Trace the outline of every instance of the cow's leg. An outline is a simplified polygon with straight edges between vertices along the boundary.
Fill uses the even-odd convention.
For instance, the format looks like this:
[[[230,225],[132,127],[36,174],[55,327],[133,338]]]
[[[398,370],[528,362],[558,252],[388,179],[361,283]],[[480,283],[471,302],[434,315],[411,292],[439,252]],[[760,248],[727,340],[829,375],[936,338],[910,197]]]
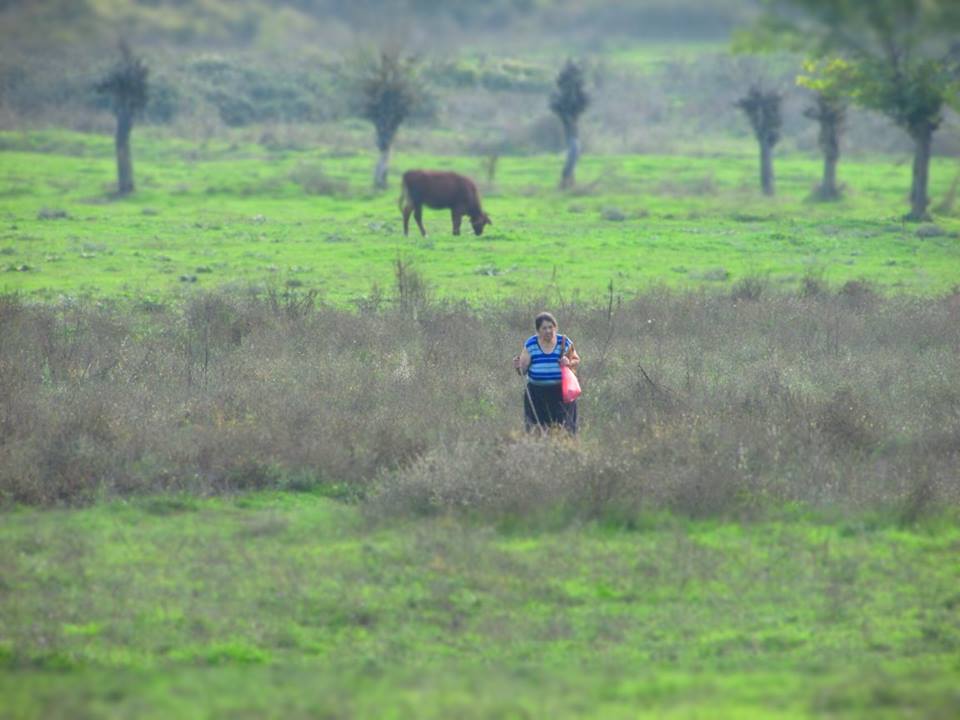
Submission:
[[[420,230],[423,237],[426,237],[427,234],[424,228],[422,221],[422,205],[417,205],[414,209],[414,217]]]
[[[463,215],[457,210],[452,210],[451,213],[453,229],[453,235],[460,235],[460,229]]]
[[[408,234],[409,219],[412,212],[413,212],[413,208],[409,205],[405,205],[402,210],[403,218],[403,227],[404,235],[407,236]]]

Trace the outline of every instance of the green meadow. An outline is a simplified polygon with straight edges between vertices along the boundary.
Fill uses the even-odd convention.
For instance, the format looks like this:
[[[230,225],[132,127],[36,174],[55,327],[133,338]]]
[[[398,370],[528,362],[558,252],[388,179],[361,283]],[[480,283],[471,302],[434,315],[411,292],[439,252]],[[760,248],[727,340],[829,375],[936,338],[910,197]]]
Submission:
[[[839,171],[848,193],[840,203],[818,204],[806,200],[820,173],[817,157],[786,156],[777,160],[778,197],[766,200],[758,191],[756,159],[747,144],[737,153],[696,156],[585,156],[578,171],[579,188],[570,194],[555,189],[561,159],[555,156],[499,157],[491,177],[483,157],[447,157],[398,151],[392,161],[393,190],[377,194],[370,189],[373,153],[323,149],[273,149],[224,141],[195,144],[153,137],[144,130],[135,139],[137,194],[122,200],[113,200],[114,164],[110,138],[68,133],[4,133],[0,188],[0,289],[42,299],[86,295],[100,297],[165,296],[188,287],[212,288],[240,284],[315,289],[326,300],[342,305],[392,286],[396,260],[412,264],[436,297],[482,301],[560,292],[563,297],[599,298],[611,284],[626,296],[653,286],[726,288],[744,278],[757,277],[790,292],[811,276],[837,287],[850,280],[867,281],[887,291],[929,296],[944,292],[960,281],[960,219],[942,213],[933,227],[902,223],[910,170],[901,157],[844,158]],[[449,167],[477,178],[494,225],[482,236],[452,236],[448,212],[425,210],[428,237],[404,236],[397,204],[401,171],[415,167]],[[952,212],[951,188],[957,163],[937,160],[932,167],[931,197]]]
[[[960,707],[960,561],[960,532],[954,523],[933,520],[906,528],[879,516],[854,519],[786,512],[781,520],[739,524],[651,515],[630,529],[594,523],[546,531],[480,525],[439,518],[400,522],[373,521],[357,508],[313,493],[266,493],[207,500],[178,496],[99,504],[85,509],[7,512],[0,527],[0,664],[0,718],[66,718],[271,717],[281,718],[764,717],[955,717]]]
[[[960,220],[955,211],[957,160],[936,159],[931,170],[934,224],[904,224],[911,169],[903,157],[861,156],[841,159],[845,199],[828,205],[807,200],[820,175],[819,158],[788,153],[776,159],[777,197],[763,198],[750,142],[717,154],[583,156],[573,192],[558,191],[560,156],[451,156],[420,154],[416,128],[404,129],[386,194],[371,190],[374,154],[340,147],[220,140],[190,142],[138,127],[133,139],[137,192],[116,200],[111,138],[63,131],[0,132],[0,393],[0,479],[40,483],[55,475],[65,497],[44,507],[0,506],[0,718],[730,718],[773,717],[952,718],[960,715],[960,537],[955,505],[956,369],[949,331],[960,275]],[[577,442],[519,440],[518,392],[504,387],[521,313],[539,301],[564,308],[584,342],[585,438]],[[452,236],[447,212],[425,210],[428,238],[403,234],[397,203],[401,171],[416,167],[450,168],[475,177],[494,223],[483,236]],[[530,516],[517,515],[494,470],[522,457],[514,482],[532,482],[562,451],[594,485],[526,500]],[[592,498],[603,513],[582,515],[562,506],[605,487],[634,489],[645,502],[616,513],[616,495]],[[410,314],[396,299],[399,266],[426,282],[426,314]],[[487,320],[473,360],[455,354],[465,318]],[[251,289],[287,291],[287,306],[245,305],[238,298]],[[326,462],[364,477],[328,477]],[[98,492],[94,469],[114,474]]]
[[[815,201],[828,125],[791,36],[757,56],[763,4],[748,0],[352,0],[7,0],[0,3],[0,720],[533,720],[960,719],[960,121],[955,87],[945,87],[929,173],[930,222],[909,223],[913,141],[894,115],[869,110],[867,82],[838,123],[840,201]],[[577,435],[524,430],[525,382],[511,362],[541,310],[551,310],[581,356]],[[947,52],[950,2],[885,3],[870,17],[901,81],[913,129],[941,81],[927,52]],[[427,236],[402,232],[400,175],[413,168],[456,170],[476,180],[493,226],[454,237],[449,212],[424,209]],[[748,97],[769,92],[767,139],[774,131],[775,196],[764,197]],[[140,109],[130,141],[136,189],[118,197],[114,132],[127,107]],[[583,143],[574,188],[558,188],[570,127]],[[388,190],[373,190],[377,125],[391,150]],[[850,27],[855,42],[874,43],[871,27]]]

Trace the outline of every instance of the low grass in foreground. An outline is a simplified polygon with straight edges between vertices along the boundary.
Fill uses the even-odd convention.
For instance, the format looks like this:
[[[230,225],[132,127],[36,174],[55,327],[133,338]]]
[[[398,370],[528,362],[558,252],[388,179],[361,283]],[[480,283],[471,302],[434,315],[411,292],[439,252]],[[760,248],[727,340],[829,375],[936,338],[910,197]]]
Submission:
[[[25,510],[4,514],[0,536],[0,718],[152,717],[476,717],[955,717],[960,710],[960,529],[945,518],[906,528],[868,515],[855,519],[795,517],[743,525],[650,516],[632,530],[590,523],[553,532],[526,532],[439,518],[384,524],[367,521],[357,508],[307,493],[245,495],[209,500],[165,495],[65,511]]]

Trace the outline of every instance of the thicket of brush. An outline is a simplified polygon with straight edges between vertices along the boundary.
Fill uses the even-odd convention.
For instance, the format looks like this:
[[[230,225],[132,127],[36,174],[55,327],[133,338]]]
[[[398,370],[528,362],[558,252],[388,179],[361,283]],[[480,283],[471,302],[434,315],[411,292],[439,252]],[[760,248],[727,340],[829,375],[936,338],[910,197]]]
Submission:
[[[812,280],[797,296],[739,287],[731,294],[653,291],[622,302],[550,304],[583,356],[579,438],[524,436],[521,421],[522,384],[510,365],[544,301],[473,307],[424,301],[410,284],[397,302],[372,301],[355,310],[318,305],[310,294],[209,292],[172,306],[84,303],[34,305],[12,294],[0,297],[0,505],[80,503],[111,495],[161,491],[211,493],[261,487],[316,488],[361,499],[377,515],[453,512],[500,520],[549,512],[567,518],[630,520],[639,510],[664,509],[690,515],[756,516],[787,503],[891,511],[909,519],[960,499],[960,293],[937,299],[883,298],[857,283],[829,292]]]

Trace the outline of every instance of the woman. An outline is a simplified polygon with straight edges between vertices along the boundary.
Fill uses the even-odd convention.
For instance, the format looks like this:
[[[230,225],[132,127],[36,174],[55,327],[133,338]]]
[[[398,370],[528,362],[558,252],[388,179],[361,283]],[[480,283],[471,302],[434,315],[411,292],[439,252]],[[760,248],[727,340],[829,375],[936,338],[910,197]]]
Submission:
[[[568,366],[575,372],[580,362],[580,358],[570,339],[558,333],[556,319],[548,312],[542,312],[535,317],[536,334],[526,340],[520,354],[513,358],[514,366],[518,373],[528,375],[524,396],[525,427],[529,431],[535,428],[545,429],[562,425],[571,435],[577,432],[577,402],[563,403],[561,392],[561,366]]]

